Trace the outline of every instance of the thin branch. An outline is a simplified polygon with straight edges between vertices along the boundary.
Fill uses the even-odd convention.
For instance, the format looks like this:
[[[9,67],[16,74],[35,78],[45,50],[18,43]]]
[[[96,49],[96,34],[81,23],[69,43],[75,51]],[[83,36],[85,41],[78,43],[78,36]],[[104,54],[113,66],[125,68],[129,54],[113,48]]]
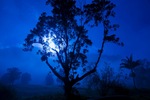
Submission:
[[[52,71],[59,79],[63,81],[65,79],[60,75],[59,74],[49,63],[47,59],[46,62],[46,63]]]
[[[55,51],[57,56],[60,63],[63,68],[65,67],[60,55],[59,55],[58,51],[52,48],[53,51]]]
[[[65,61],[66,63],[68,59],[67,54],[68,44],[68,40],[67,29],[65,27],[65,36],[66,40],[65,43],[66,41],[66,46],[64,51],[65,55]]]
[[[71,81],[73,85],[79,81],[80,81],[89,75],[95,72],[96,72],[96,68],[93,68],[93,69],[87,72],[80,77],[78,77],[75,79],[74,79]]]
[[[81,33],[80,33],[77,38],[74,45],[73,50],[73,56],[75,53],[76,46],[78,42],[81,35]],[[70,69],[73,63],[73,58],[71,60],[70,67]]]
[[[94,68],[89,71],[81,76],[82,77],[77,77],[76,79],[72,80],[72,84],[74,84],[79,81],[83,79],[89,75],[95,72],[96,72],[96,67],[97,69],[98,64],[100,61],[100,59],[102,55],[104,47],[106,34],[105,32],[107,32],[104,26],[104,35],[101,48],[99,52],[99,54],[96,62]]]
[[[98,64],[100,61],[100,59],[102,55],[104,47],[105,41],[105,39],[103,39],[102,45],[100,51],[99,50],[99,55],[95,64],[94,68],[97,68]]]

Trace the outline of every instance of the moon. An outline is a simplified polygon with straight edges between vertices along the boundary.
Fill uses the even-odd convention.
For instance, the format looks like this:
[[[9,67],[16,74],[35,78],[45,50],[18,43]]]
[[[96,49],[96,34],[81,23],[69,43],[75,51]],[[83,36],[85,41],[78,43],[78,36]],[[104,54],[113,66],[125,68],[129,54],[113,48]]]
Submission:
[[[51,36],[49,33],[48,37],[44,36],[43,39],[44,42],[48,42],[49,47],[47,47],[47,51],[50,52],[51,52],[55,53],[54,49],[55,50],[59,51],[58,50],[57,46],[53,41],[54,36]]]
[[[45,36],[42,38],[44,42],[48,44],[48,46],[46,46],[46,52],[49,52],[56,53],[57,50],[59,52],[58,46],[53,42],[54,36],[51,36],[50,34],[47,36]],[[44,47],[42,44],[38,43],[33,43],[33,46],[38,48],[42,50],[43,50],[43,46]],[[38,40],[38,39],[37,38],[37,40]],[[55,52],[55,50],[56,50],[56,51]]]

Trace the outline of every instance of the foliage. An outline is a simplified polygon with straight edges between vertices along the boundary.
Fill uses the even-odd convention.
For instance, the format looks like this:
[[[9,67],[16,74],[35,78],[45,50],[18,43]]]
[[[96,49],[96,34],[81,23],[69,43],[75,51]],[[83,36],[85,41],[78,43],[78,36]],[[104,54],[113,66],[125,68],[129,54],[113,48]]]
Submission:
[[[50,73],[48,73],[45,78],[45,81],[46,85],[53,85],[54,84],[54,80],[52,74]]]
[[[116,43],[117,44],[122,45],[124,44],[119,42],[119,38],[114,34],[111,34],[112,31],[116,31],[117,27],[119,26],[115,24],[111,24],[110,19],[110,17],[114,17],[115,13],[114,14],[113,8],[116,6],[111,1],[107,0],[92,0],[91,4],[87,4],[81,5],[83,7],[79,8],[76,3],[76,0],[47,0],[46,4],[52,6],[52,15],[47,15],[45,12],[41,14],[40,18],[39,16],[39,21],[34,29],[32,29],[25,39],[24,48],[25,51],[30,51],[37,45],[41,47],[38,51],[37,53],[41,55],[41,60],[45,62],[54,74],[56,76],[64,83],[65,94],[70,95],[73,85],[85,78],[87,76],[95,72],[103,52],[105,43],[110,42]],[[94,65],[91,65],[87,60],[87,54],[89,50],[89,46],[91,46],[93,42],[89,39],[88,32],[89,29],[88,26],[90,23],[92,27],[96,27],[100,24],[104,26],[102,27],[104,31],[102,34],[103,36],[101,46],[98,50],[98,57]],[[61,76],[58,72],[59,68],[63,69],[64,75],[65,76]],[[80,68],[84,69],[83,70],[83,76],[82,74],[79,78],[79,73],[77,70]],[[57,66],[55,66],[51,65],[50,60],[57,64]],[[90,71],[85,69],[89,66],[93,67]],[[54,46],[50,45],[52,41],[56,45]]]
[[[144,60],[140,60],[140,66],[134,69],[136,75],[135,80],[137,84],[138,88],[142,89],[143,88],[148,88],[146,89],[150,88],[150,84],[149,86],[150,80],[149,78],[150,74],[150,62],[146,59],[142,59]]]
[[[20,70],[16,67],[11,67],[13,68],[8,68],[6,73],[3,75],[2,74],[1,80],[4,84],[13,85],[15,81],[19,79],[21,75],[21,74]]]
[[[122,59],[121,61],[123,62],[120,64],[120,68],[134,69],[136,67],[140,65],[140,60],[135,60],[134,62],[132,55],[129,56],[131,57],[126,57],[126,59]]]
[[[28,84],[31,80],[31,74],[26,72],[27,73],[23,73],[21,77],[21,83],[24,84]]]
[[[104,68],[105,69],[101,69],[100,73],[101,71],[100,75],[97,73],[96,73],[92,75],[86,80],[88,80],[87,84],[88,82],[88,86],[90,86],[92,88],[97,89],[100,95],[104,96],[108,95],[119,94],[124,95],[129,93],[129,91],[125,85],[123,84],[123,80],[121,79],[125,79],[123,75],[122,71],[120,71],[117,73],[115,73],[112,67],[109,67],[111,66],[107,63],[105,63]]]
[[[140,60],[135,60],[134,62],[132,55],[129,56],[131,57],[126,57],[126,59],[122,59],[121,61],[122,61],[120,65],[120,68],[126,68],[130,70],[131,70],[130,77],[134,78],[133,79],[133,83],[136,90],[135,78],[136,76],[134,70],[134,69],[140,65]]]

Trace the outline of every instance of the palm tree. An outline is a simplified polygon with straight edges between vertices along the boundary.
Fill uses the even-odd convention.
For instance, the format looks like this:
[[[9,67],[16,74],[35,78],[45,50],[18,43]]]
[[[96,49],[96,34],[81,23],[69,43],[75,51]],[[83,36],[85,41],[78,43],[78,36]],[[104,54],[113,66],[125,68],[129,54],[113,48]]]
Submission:
[[[121,61],[123,62],[120,64],[120,68],[125,68],[131,70],[130,76],[132,77],[134,86],[136,90],[135,78],[136,74],[135,76],[134,68],[139,66],[140,64],[140,60],[135,60],[134,62],[132,55],[129,56],[131,57],[126,57],[126,59],[122,59]]]

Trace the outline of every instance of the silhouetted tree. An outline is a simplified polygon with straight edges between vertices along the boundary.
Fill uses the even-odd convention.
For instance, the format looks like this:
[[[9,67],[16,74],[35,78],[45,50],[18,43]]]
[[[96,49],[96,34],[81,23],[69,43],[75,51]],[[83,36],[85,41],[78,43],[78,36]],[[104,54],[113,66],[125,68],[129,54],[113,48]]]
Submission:
[[[120,93],[121,94],[125,94],[126,90],[125,85],[123,83],[122,78],[125,82],[124,78],[125,80],[125,77],[120,69],[117,74],[112,67],[107,63],[104,63],[104,68],[99,71],[102,73],[98,74],[98,72],[91,75],[92,76],[87,77],[86,81],[87,85],[91,87],[92,88],[97,89],[100,94],[100,95],[104,96],[109,95],[109,93],[111,90],[113,93],[110,93],[112,95],[114,93],[115,94],[116,92],[116,94]]]
[[[27,73],[23,73],[21,77],[21,83],[25,85],[27,85],[31,80],[31,74],[26,72]]]
[[[140,60],[135,60],[134,62],[132,55],[129,56],[131,57],[125,57],[127,58],[120,60],[122,61],[120,65],[120,68],[125,68],[130,70],[131,72],[130,71],[130,75],[133,79],[133,83],[136,90],[135,78],[136,74],[135,76],[134,68],[140,65]]]
[[[15,81],[19,79],[21,75],[21,74],[20,70],[16,67],[11,67],[13,68],[8,68],[6,73],[1,77],[2,82],[4,82],[6,84],[13,85]]]
[[[30,34],[26,37],[24,45],[24,50],[26,51],[30,51],[32,50],[34,46],[38,45],[40,47],[37,53],[41,55],[41,60],[45,62],[49,67],[54,74],[55,75],[61,80],[63,81],[64,85],[65,94],[67,98],[71,95],[72,95],[72,88],[75,84],[83,79],[87,76],[95,72],[99,62],[104,49],[104,46],[106,42],[111,42],[116,43],[120,45],[124,45],[123,44],[119,42],[119,38],[116,38],[116,35],[110,32],[115,31],[118,27],[119,26],[115,24],[111,24],[109,18],[115,16],[115,11],[114,13],[113,8],[116,6],[111,1],[107,0],[92,0],[91,4],[80,5],[83,6],[79,8],[76,4],[76,0],[47,0],[46,4],[52,6],[52,15],[47,15],[45,12],[41,14],[40,18],[39,16],[39,21],[34,29],[32,29]],[[87,55],[89,47],[90,46],[92,45],[92,41],[89,39],[88,34],[88,29],[91,29],[87,26],[92,25],[90,26],[95,27],[99,25],[99,24],[103,25],[103,30],[104,30],[102,34],[103,36],[102,43],[98,45],[102,46],[98,49],[98,55],[97,60],[96,60],[94,65],[90,65],[87,60]],[[57,68],[58,70],[61,66],[62,70],[63,68],[64,76],[59,75]],[[80,68],[84,69],[83,75],[78,75],[80,74],[76,71]],[[58,66],[54,66],[50,63],[49,62],[50,60],[54,61],[57,65]],[[93,67],[89,70],[85,70],[87,69],[85,68],[89,66]],[[93,35],[99,33],[97,30],[97,33],[93,33]]]
[[[56,81],[59,85],[63,85],[63,82],[64,81],[60,80],[57,76]],[[59,69],[58,73],[62,76],[64,76],[64,73],[62,69]]]
[[[45,78],[45,81],[46,85],[53,85],[54,84],[54,80],[52,74],[50,73],[48,73]]]
[[[139,88],[150,88],[150,83],[149,85],[150,81],[150,77],[149,79],[150,75],[150,63],[147,59],[144,59],[140,60],[140,66],[136,68],[135,67],[135,71],[134,69],[136,75],[135,80],[136,80],[136,84],[138,87]]]

